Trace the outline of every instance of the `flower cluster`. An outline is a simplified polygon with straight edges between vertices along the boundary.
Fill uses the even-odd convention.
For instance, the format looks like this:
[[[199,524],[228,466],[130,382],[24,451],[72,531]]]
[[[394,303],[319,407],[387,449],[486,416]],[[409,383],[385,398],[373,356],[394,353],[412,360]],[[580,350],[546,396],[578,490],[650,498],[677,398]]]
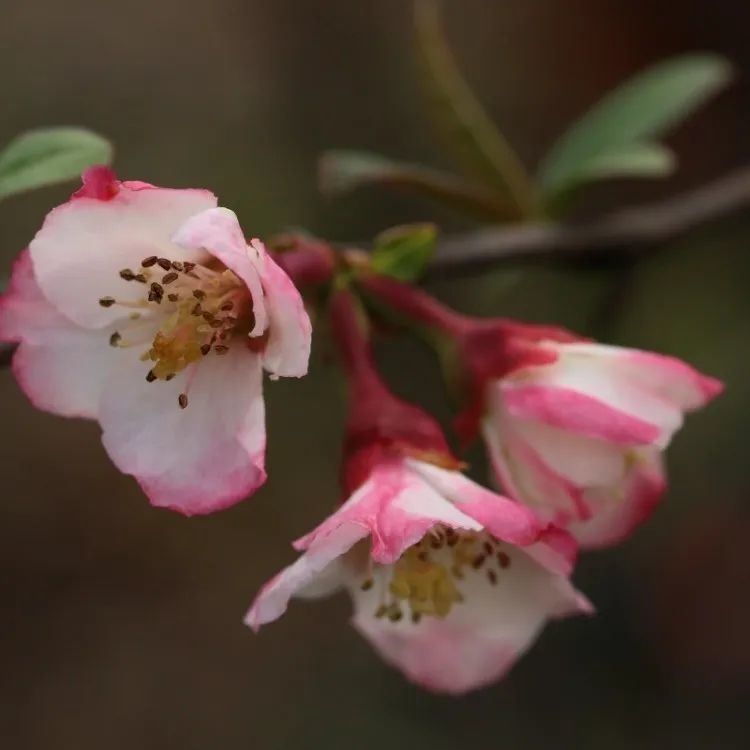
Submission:
[[[105,167],[86,171],[81,189],[51,213],[14,268],[9,289],[0,301],[0,340],[17,343],[12,368],[21,387],[35,406],[57,414],[98,420],[105,449],[120,470],[135,477],[153,504],[191,515],[218,511],[252,494],[266,480],[263,369],[273,377],[303,377],[308,367],[312,327],[297,285],[322,297],[350,391],[342,476],[344,502],[313,531],[294,544],[302,556],[263,587],[245,618],[254,631],[282,615],[292,597],[317,596],[344,587],[353,599],[355,627],[385,660],[418,684],[440,692],[461,693],[498,680],[531,645],[547,620],[594,611],[570,580],[578,549],[607,546],[623,540],[651,513],[666,489],[662,454],[687,412],[702,406],[721,391],[721,384],[672,357],[596,344],[562,329],[501,319],[479,320],[458,314],[416,288],[373,272],[365,263],[350,264],[321,241],[293,239],[270,254],[258,239],[247,241],[235,216],[208,191],[163,189],[141,182],[121,182]],[[438,346],[449,379],[463,403],[455,425],[464,442],[483,436],[500,493],[466,478],[438,423],[421,409],[396,397],[379,376],[372,354],[367,309],[393,315]]]

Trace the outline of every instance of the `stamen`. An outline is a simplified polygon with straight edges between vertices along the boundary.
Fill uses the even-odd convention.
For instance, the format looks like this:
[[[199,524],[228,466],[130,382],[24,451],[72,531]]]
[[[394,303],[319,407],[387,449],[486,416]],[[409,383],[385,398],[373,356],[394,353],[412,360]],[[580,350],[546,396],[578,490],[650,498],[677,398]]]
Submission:
[[[149,256],[141,261],[141,267],[147,268],[152,266],[156,264],[158,260],[158,256],[152,255],[154,256]]]
[[[180,408],[185,409],[188,405],[188,398],[186,394],[185,393],[181,393],[178,398],[178,403],[180,407]]]
[[[499,551],[497,554],[497,559],[499,564],[501,568],[506,569],[510,566],[511,560],[509,556],[505,552]]]
[[[201,300],[203,300],[206,296],[205,292],[203,290],[199,289],[194,289],[193,291],[193,295],[196,299]]]
[[[165,258],[158,258],[156,262],[160,267],[166,271],[169,271],[171,268],[171,261]]]
[[[122,337],[119,332],[116,331],[111,334],[109,341],[110,346],[117,347]]]
[[[175,281],[179,278],[179,274],[175,271],[171,271],[164,275],[162,279],[162,284],[166,285],[170,284]]]
[[[106,296],[99,299],[99,303],[102,307],[107,308],[113,306],[116,302],[115,298],[108,296]]]
[[[174,293],[171,293],[167,295],[168,300],[172,302],[176,302],[180,299],[178,294]]]
[[[154,374],[153,370],[149,370],[146,376],[146,381],[150,383],[155,381],[158,377]]]
[[[368,591],[372,589],[374,584],[373,578],[369,578],[362,583],[360,587],[362,591]]]
[[[130,269],[127,268],[120,270],[119,274],[121,278],[127,281],[131,281],[135,279],[136,274]]]
[[[183,263],[182,263],[178,261],[172,261],[171,266],[175,271],[182,272],[184,269]]]
[[[219,344],[218,344],[214,346],[214,350],[217,355],[224,355],[229,351],[229,347],[225,345]]]

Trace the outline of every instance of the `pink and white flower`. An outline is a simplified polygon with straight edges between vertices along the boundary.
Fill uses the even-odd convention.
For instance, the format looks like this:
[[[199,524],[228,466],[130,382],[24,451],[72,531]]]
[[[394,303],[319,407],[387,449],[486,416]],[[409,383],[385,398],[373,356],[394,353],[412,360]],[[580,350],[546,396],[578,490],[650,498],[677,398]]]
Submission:
[[[486,384],[485,409],[481,427],[495,472],[505,489],[555,523],[568,527],[584,547],[598,547],[617,543],[648,517],[667,487],[661,454],[683,422],[683,415],[706,404],[722,390],[721,384],[674,358],[635,350],[582,342],[559,342],[545,339],[535,346],[553,356],[548,364],[522,366]]]
[[[498,681],[531,645],[548,619],[592,611],[590,603],[568,581],[576,546],[564,532],[542,532],[543,526],[529,509],[479,486],[459,473],[396,454],[384,454],[367,479],[336,512],[312,532],[293,545],[304,554],[264,586],[246,616],[246,624],[256,630],[284,614],[291,596],[321,595],[342,586],[348,590],[354,606],[353,626],[368,640],[385,661],[403,672],[408,679],[434,691],[458,694]]]
[[[262,368],[275,377],[305,375],[310,351],[311,326],[298,291],[257,240],[247,243],[234,213],[218,206],[214,194],[204,190],[164,189],[140,182],[119,182],[107,168],[97,167],[84,172],[82,188],[66,203],[51,212],[33,241],[16,263],[8,292],[0,301],[0,340],[18,342],[12,368],[23,390],[37,407],[58,414],[99,420],[105,448],[119,469],[135,477],[154,505],[168,507],[188,515],[210,512],[234,504],[265,482],[265,435]]]
[[[561,328],[520,323],[502,319],[477,319],[460,315],[424,293],[389,279],[373,276],[361,280],[364,288],[442,341],[443,354],[467,404],[456,424],[465,439],[482,431],[498,481],[512,497],[532,507],[545,518],[570,530],[584,547],[601,547],[619,542],[650,514],[667,487],[661,455],[682,423],[684,413],[700,408],[722,391],[722,384],[672,357],[642,351],[590,343]]]
[[[348,377],[351,403],[345,439],[343,481],[348,500],[313,532],[294,544],[304,555],[264,586],[245,618],[254,631],[283,614],[291,597],[317,595],[345,586],[354,601],[354,625],[386,661],[402,671],[411,680],[439,692],[460,693],[497,681],[532,643],[548,619],[592,610],[588,601],[572,587],[569,578],[577,548],[572,537],[541,522],[532,510],[483,488],[461,475],[438,424],[424,411],[393,396],[377,374],[356,303],[350,293],[339,290],[331,303],[331,323]]]

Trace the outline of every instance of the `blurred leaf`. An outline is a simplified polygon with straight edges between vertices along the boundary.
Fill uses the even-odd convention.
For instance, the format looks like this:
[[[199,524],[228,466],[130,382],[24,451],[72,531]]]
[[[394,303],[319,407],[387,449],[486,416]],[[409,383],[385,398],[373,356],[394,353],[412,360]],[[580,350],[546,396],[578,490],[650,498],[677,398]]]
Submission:
[[[432,106],[432,114],[438,126],[444,133],[448,144],[452,146],[468,174],[508,196],[518,218],[532,214],[535,208],[534,187],[522,163],[503,135],[499,132],[463,77],[455,62],[442,30],[437,3],[433,0],[416,0],[415,12],[417,51],[422,64],[425,89]]]
[[[661,63],[636,76],[609,94],[569,128],[551,149],[540,170],[540,183],[548,200],[569,189],[571,185],[614,176],[656,176],[668,174],[674,162],[652,142],[691,114],[699,106],[729,82],[732,68],[724,58],[710,54],[691,54]]]
[[[419,165],[396,161],[371,153],[357,151],[337,150],[324,153],[319,162],[319,187],[325,194],[336,195],[367,185],[381,185],[408,190],[428,197],[464,213],[495,220],[506,220],[515,216],[515,208],[506,198],[486,188],[471,183],[454,175]]]
[[[60,127],[30,131],[15,138],[0,153],[0,199],[11,195],[77,178],[84,169],[95,164],[108,164],[112,157],[112,146],[106,139],[90,131],[80,128]]]
[[[413,224],[395,227],[385,231],[376,238],[371,258],[372,268],[382,274],[390,276],[401,281],[413,281],[420,277],[426,268],[434,252],[437,234],[437,230],[434,224]]]

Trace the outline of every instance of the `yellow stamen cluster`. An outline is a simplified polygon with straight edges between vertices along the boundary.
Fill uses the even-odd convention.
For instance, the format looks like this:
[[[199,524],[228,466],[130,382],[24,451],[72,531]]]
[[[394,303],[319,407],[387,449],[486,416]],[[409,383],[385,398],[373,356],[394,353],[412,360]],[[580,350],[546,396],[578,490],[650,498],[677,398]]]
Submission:
[[[251,299],[246,287],[234,273],[227,269],[217,270],[189,262],[173,261],[155,256],[150,256],[142,261],[138,273],[124,268],[119,274],[122,280],[144,284],[144,297],[136,301],[119,301],[111,297],[101,297],[100,304],[106,308],[115,305],[146,310],[157,307],[164,319],[148,350],[141,355],[141,361],[154,363],[146,376],[146,381],[169,380],[211,352],[221,356],[227,352],[230,338],[239,331],[247,333],[254,324]],[[110,337],[110,345],[120,347],[130,346],[125,332],[117,331]],[[187,394],[181,394],[179,401],[181,408],[187,407]],[[138,312],[130,315],[131,320],[142,319],[142,313]]]
[[[412,622],[418,623],[423,616],[446,617],[455,605],[465,601],[459,586],[467,575],[484,575],[491,586],[497,585],[499,572],[509,567],[511,561],[502,544],[485,532],[458,532],[450,528],[437,528],[419,542],[406,550],[392,568],[386,591],[381,592],[381,602],[375,613],[376,617],[387,617],[395,623],[403,619],[403,607],[408,606]],[[365,591],[372,590],[375,582],[369,577],[360,587]]]

